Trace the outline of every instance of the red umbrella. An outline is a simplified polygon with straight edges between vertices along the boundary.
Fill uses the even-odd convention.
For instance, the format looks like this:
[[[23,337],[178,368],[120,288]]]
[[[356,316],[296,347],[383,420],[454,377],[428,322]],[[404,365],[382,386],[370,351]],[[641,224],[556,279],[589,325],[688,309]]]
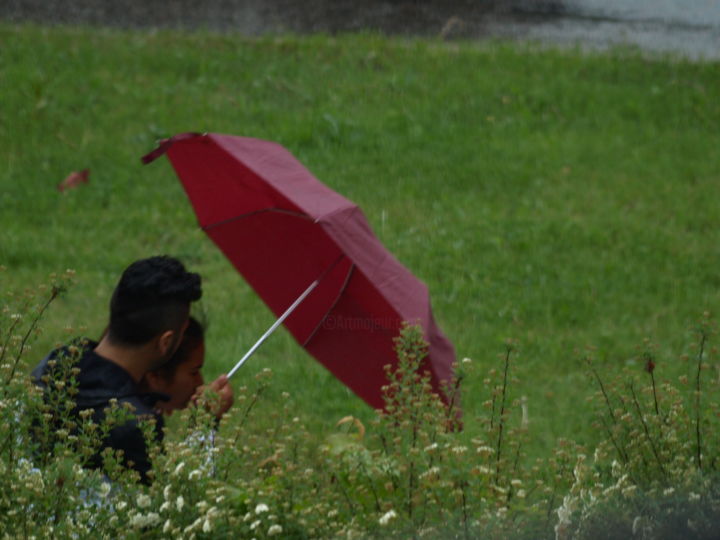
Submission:
[[[181,134],[162,142],[158,148],[142,159],[146,164],[166,152],[192,204],[200,225],[277,317],[285,314],[284,324],[296,341],[340,380],[374,408],[384,407],[381,388],[386,382],[385,365],[397,363],[393,339],[397,336],[403,321],[421,325],[429,345],[429,354],[424,365],[436,390],[451,377],[455,350],[433,320],[427,287],[410,273],[376,238],[361,210],[354,204],[320,182],[289,152],[277,143],[251,138],[217,134]],[[296,304],[294,311],[287,308]]]

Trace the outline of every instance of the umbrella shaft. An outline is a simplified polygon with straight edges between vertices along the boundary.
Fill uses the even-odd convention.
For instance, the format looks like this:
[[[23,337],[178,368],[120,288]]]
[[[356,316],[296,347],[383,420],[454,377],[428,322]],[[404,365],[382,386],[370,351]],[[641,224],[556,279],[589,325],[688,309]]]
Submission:
[[[248,351],[227,375],[229,379],[258,348],[296,308],[309,294],[319,283],[320,279],[317,279],[307,288],[264,334]]]

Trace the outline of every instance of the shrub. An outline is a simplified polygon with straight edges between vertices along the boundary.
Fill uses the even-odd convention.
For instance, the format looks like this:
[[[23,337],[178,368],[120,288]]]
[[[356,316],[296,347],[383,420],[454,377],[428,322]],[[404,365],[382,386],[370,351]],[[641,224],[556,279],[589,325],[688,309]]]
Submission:
[[[720,534],[720,497],[718,479],[718,404],[706,390],[709,367],[714,361],[714,328],[708,317],[699,326],[696,347],[686,359],[692,370],[676,384],[657,379],[656,354],[648,342],[639,357],[645,373],[625,373],[608,384],[588,357],[589,372],[597,385],[597,427],[603,437],[589,452],[573,441],[560,441],[552,456],[531,462],[523,452],[529,436],[523,413],[524,402],[514,394],[512,371],[516,344],[508,342],[499,367],[491,369],[484,379],[487,398],[480,414],[460,413],[462,381],[475,376],[476,364],[467,358],[458,364],[442,396],[433,392],[424,362],[428,349],[418,326],[404,325],[396,342],[397,366],[386,370],[385,405],[367,426],[350,416],[338,420],[335,431],[322,438],[307,431],[288,392],[276,404],[264,399],[273,377],[267,368],[236,390],[236,404],[218,425],[203,403],[173,415],[162,446],[155,441],[151,422],[142,423],[153,462],[149,485],[138,484],[138,475],[121,467],[121,456],[105,451],[103,470],[88,470],[85,466],[109,428],[131,413],[115,405],[101,425],[94,424],[88,415],[72,416],[76,369],[73,351],[59,360],[45,399],[29,380],[25,360],[42,314],[72,278],[69,274],[38,290],[6,295],[0,314],[0,497],[0,533],[3,537],[234,538],[381,538],[385,537],[500,538],[717,538]]]
[[[657,359],[652,346],[647,341],[639,360],[644,369],[642,382],[635,373],[625,373],[609,384],[604,382],[590,358],[587,365],[599,388],[594,398],[598,404],[597,426],[606,436],[597,446],[591,460],[580,454],[574,470],[574,482],[558,512],[558,538],[611,538],[636,536],[646,538],[717,538],[720,531],[720,499],[718,495],[718,429],[720,425],[717,403],[705,389],[707,375],[716,352],[711,343],[717,331],[706,313],[696,330],[697,339],[692,354],[682,357],[691,370],[691,376],[681,375],[678,384],[657,380]]]

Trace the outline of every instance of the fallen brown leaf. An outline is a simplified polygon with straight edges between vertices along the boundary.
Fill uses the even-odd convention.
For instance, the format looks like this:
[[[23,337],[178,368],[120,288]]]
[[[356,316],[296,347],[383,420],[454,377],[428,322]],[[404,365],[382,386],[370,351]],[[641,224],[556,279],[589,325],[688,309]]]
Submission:
[[[78,172],[76,171],[71,172],[64,180],[57,185],[58,191],[63,192],[69,189],[75,188],[82,184],[85,184],[89,182],[89,169],[84,169]]]

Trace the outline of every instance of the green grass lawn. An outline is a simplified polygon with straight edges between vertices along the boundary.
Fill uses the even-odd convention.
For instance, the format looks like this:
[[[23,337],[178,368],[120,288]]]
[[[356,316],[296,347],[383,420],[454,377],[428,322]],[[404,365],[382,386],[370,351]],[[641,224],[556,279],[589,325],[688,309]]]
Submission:
[[[162,137],[185,131],[208,131],[271,139],[285,145],[323,182],[359,204],[384,244],[430,288],[437,320],[456,348],[459,358],[470,357],[487,369],[496,365],[507,337],[518,340],[513,396],[527,395],[535,449],[546,447],[562,436],[593,440],[586,397],[593,391],[581,359],[590,345],[604,374],[631,364],[646,336],[658,343],[658,377],[675,376],[684,368],[677,359],[689,347],[689,329],[704,311],[716,312],[720,306],[720,131],[720,65],[669,58],[648,58],[629,50],[598,54],[534,49],[530,46],[389,39],[372,35],[261,38],[203,33],[141,32],[0,25],[0,263],[2,292],[38,285],[50,273],[75,268],[78,284],[52,308],[34,351],[38,359],[56,342],[75,332],[97,337],[104,327],[109,295],[121,270],[134,259],[160,253],[178,255],[205,277],[204,307],[210,322],[207,376],[226,371],[273,321],[270,313],[197,226],[190,205],[165,158],[145,167],[138,160]],[[268,366],[277,373],[271,397],[288,390],[316,429],[325,432],[345,413],[369,419],[371,412],[281,331],[271,338],[239,374],[241,380]],[[468,429],[485,396],[481,380],[470,380],[463,395]],[[63,194],[54,188],[71,170],[91,169],[89,184]]]

